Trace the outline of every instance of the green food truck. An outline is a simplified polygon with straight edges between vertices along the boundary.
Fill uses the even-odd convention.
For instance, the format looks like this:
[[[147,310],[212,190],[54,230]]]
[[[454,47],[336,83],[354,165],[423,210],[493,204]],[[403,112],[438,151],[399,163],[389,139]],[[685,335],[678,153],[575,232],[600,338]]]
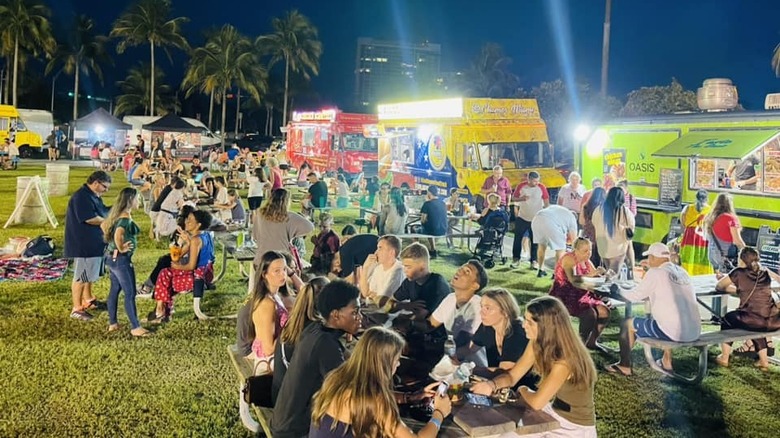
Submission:
[[[704,189],[708,191],[711,205],[718,193],[727,192],[732,194],[736,210],[743,226],[742,236],[748,245],[755,245],[759,228],[765,224],[776,230],[780,225],[780,111],[757,112],[694,113],[643,118],[620,119],[596,128],[575,154],[576,165],[581,171],[584,183],[589,186],[593,177],[603,178],[605,187],[612,187],[618,180],[627,179],[632,194],[638,199],[638,209],[634,242],[646,246],[657,241],[664,241],[677,222],[683,205],[694,202],[697,190]],[[747,162],[754,169],[756,178],[749,184],[737,180],[734,168],[738,166],[744,168]]]

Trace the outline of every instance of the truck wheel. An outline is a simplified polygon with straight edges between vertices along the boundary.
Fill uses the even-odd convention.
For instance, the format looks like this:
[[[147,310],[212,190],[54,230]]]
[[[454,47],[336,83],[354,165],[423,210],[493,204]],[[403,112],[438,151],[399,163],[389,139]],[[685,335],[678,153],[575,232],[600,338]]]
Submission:
[[[19,153],[22,158],[31,158],[33,154],[32,148],[27,145],[24,145],[19,148]]]

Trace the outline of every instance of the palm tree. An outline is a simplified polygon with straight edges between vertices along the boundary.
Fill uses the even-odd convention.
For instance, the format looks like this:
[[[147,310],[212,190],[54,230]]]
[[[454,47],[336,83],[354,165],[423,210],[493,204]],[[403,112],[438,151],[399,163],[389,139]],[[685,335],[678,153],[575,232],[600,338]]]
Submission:
[[[6,58],[13,57],[13,79],[12,102],[15,107],[17,103],[18,71],[21,59],[20,48],[30,51],[37,56],[41,50],[49,56],[54,52],[56,44],[52,36],[51,27],[49,21],[50,9],[38,0],[1,0],[0,5],[0,44]]]
[[[273,18],[272,23],[274,32],[269,35],[260,36],[256,40],[256,45],[260,51],[271,55],[269,68],[284,59],[285,65],[285,79],[283,107],[283,125],[286,125],[288,113],[287,109],[289,98],[289,77],[291,71],[302,74],[306,80],[310,80],[310,73],[318,76],[319,66],[319,59],[322,53],[322,44],[318,37],[318,29],[312,25],[309,19],[296,10],[292,10],[283,18]]]
[[[240,34],[235,27],[225,24],[216,34],[212,35],[203,47],[196,48],[193,52],[182,85],[189,96],[195,89],[207,94],[214,92],[222,97],[222,116],[221,121],[222,147],[224,150],[224,140],[226,111],[225,94],[235,86],[247,91],[256,102],[260,102],[260,98],[267,90],[267,71],[260,63],[251,41],[246,37]]]
[[[519,78],[508,70],[512,62],[511,58],[505,56],[501,47],[494,43],[488,43],[483,46],[480,53],[462,77],[460,86],[465,94],[472,97],[481,97],[500,98],[511,97],[516,94],[519,84]]]
[[[139,109],[143,109],[144,114],[150,113],[152,95],[156,96],[154,103],[154,113],[164,115],[172,111],[180,111],[180,105],[171,87],[163,83],[164,73],[159,67],[155,68],[154,81],[149,76],[149,65],[142,64],[130,70],[125,80],[116,82],[123,94],[117,97],[114,113],[116,115],[137,113]],[[150,93],[153,82],[155,88],[154,93]]]
[[[78,15],[75,20],[73,30],[67,43],[60,45],[53,59],[48,63],[45,73],[50,74],[57,66],[62,65],[62,71],[69,75],[74,74],[74,83],[73,120],[78,119],[78,104],[80,72],[87,76],[93,71],[102,84],[103,76],[100,64],[110,62],[110,58],[106,50],[106,45],[109,40],[106,36],[95,34],[94,21],[85,15]]]
[[[772,61],[771,61],[773,69],[777,77],[780,77],[780,44],[778,44],[775,48],[773,54]]]
[[[181,25],[189,20],[185,17],[169,18],[171,11],[171,0],[138,0],[138,2],[132,5],[115,21],[110,37],[121,39],[116,48],[118,53],[123,53],[127,47],[140,45],[149,43],[150,47],[151,72],[155,72],[155,47],[160,45],[171,60],[166,46],[172,46],[187,51],[189,50],[189,45],[181,32]],[[155,75],[150,73],[151,80],[149,106],[150,115],[154,115],[154,111],[158,107],[155,103]]]

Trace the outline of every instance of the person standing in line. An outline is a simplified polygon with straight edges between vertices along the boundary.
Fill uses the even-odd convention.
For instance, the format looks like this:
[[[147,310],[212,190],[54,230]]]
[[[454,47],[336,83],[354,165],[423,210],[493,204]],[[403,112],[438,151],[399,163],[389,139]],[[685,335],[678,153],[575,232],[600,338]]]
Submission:
[[[712,274],[713,270],[708,258],[708,241],[703,227],[705,218],[712,208],[707,202],[708,194],[706,190],[699,190],[696,195],[696,202],[685,206],[681,212],[680,219],[684,229],[680,245],[680,259],[682,267],[691,275],[699,275]]]
[[[103,239],[103,234],[100,227],[108,214],[108,209],[102,201],[102,196],[109,190],[112,180],[110,175],[103,171],[95,171],[88,178],[85,184],[72,195],[67,206],[65,226],[64,258],[74,258],[74,277],[71,285],[72,303],[71,318],[89,322],[93,317],[87,310],[105,310],[105,304],[97,300],[92,292],[92,284],[98,280],[102,272],[105,245]]]
[[[536,214],[544,208],[549,207],[549,194],[546,188],[540,181],[540,175],[534,171],[530,171],[527,176],[527,181],[518,185],[512,194],[511,199],[515,206],[516,210],[515,234],[512,253],[513,257],[513,261],[509,268],[515,268],[519,267],[522,249],[522,239],[527,232],[531,241],[533,243],[533,234],[531,223]],[[535,270],[539,269],[539,265],[537,262],[537,254],[538,246],[532,243],[529,257],[530,259],[531,268]]]
[[[585,192],[582,197],[581,204],[583,207],[587,204],[595,189],[599,188],[603,188],[602,185],[603,184],[602,179],[598,177],[594,177],[591,181],[591,189]]]
[[[484,208],[487,208],[487,196],[492,193],[498,194],[500,201],[500,205],[506,208],[509,204],[512,191],[511,185],[508,179],[503,176],[503,168],[499,165],[493,166],[493,174],[486,179],[482,186],[481,193],[485,198]]]
[[[117,319],[118,296],[120,291],[124,291],[124,307],[131,325],[131,335],[135,337],[145,337],[151,333],[142,327],[138,319],[135,300],[136,292],[136,277],[132,257],[137,245],[137,237],[141,230],[131,217],[132,210],[137,209],[139,204],[138,191],[131,187],[126,187],[120,193],[114,205],[101,225],[104,239],[107,244],[107,253],[105,257],[105,262],[110,274],[110,287],[107,304],[109,319],[108,331],[113,332],[120,329]]]
[[[428,186],[426,200],[423,204],[420,210],[420,221],[422,225],[423,233],[435,236],[442,236],[447,234],[448,230],[447,210],[446,206],[442,200],[438,198],[438,188],[435,186]],[[430,250],[430,257],[434,259],[438,257],[434,239],[430,238],[428,239]]]
[[[742,227],[733,205],[733,199],[729,193],[720,193],[716,198],[713,208],[704,218],[704,227],[707,233],[709,246],[708,251],[708,258],[714,270],[719,273],[727,273],[737,265],[737,252],[746,246],[741,234]]]
[[[581,213],[583,204],[583,196],[585,192],[584,186],[580,184],[581,180],[581,175],[577,172],[570,172],[568,179],[568,183],[559,190],[557,198],[557,204],[566,208],[574,212],[577,218],[578,218]]]
[[[625,205],[625,198],[623,190],[619,187],[611,187],[608,192],[606,199],[600,208],[596,209],[591,217],[596,236],[597,246],[603,265],[614,273],[619,272],[621,266],[625,261],[630,241],[629,234],[633,234],[635,223],[634,217]]]

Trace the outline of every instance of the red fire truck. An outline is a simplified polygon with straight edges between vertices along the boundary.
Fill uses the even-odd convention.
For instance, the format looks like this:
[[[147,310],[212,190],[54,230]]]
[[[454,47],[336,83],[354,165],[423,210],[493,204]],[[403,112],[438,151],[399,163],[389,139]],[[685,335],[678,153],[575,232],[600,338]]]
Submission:
[[[376,115],[344,113],[337,109],[326,109],[321,111],[307,112],[293,112],[292,119],[287,128],[287,156],[289,163],[297,168],[306,160],[315,171],[334,171],[340,168],[351,175],[363,172],[363,162],[377,162],[378,137],[376,133],[378,119]]]

